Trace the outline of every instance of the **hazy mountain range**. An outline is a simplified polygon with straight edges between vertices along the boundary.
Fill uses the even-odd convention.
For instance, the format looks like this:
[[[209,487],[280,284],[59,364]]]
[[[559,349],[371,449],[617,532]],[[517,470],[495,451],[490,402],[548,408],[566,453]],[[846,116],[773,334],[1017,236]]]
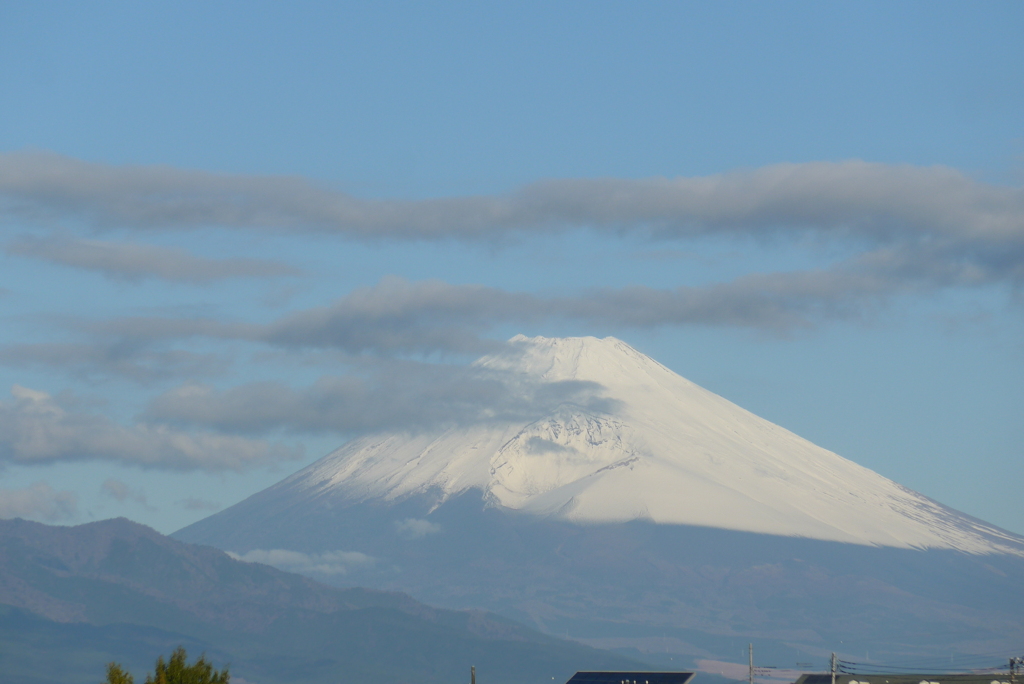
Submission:
[[[0,680],[30,684],[94,684],[103,678],[107,661],[121,661],[140,681],[158,657],[183,644],[193,657],[204,651],[217,667],[230,665],[234,680],[265,684],[336,682],[340,680],[443,682],[468,682],[469,665],[476,665],[482,682],[563,682],[579,668],[637,668],[635,661],[547,636],[506,619],[479,611],[461,612],[433,609],[402,594],[356,589],[338,589],[263,565],[236,560],[216,549],[179,542],[123,518],[72,527],[56,527],[20,520],[0,520]]]

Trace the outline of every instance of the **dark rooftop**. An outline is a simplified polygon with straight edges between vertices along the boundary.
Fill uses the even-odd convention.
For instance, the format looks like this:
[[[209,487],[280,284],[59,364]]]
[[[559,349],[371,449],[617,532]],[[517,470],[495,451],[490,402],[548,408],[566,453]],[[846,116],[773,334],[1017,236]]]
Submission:
[[[576,673],[566,684],[686,684],[694,676],[694,672],[633,671],[587,671]]]

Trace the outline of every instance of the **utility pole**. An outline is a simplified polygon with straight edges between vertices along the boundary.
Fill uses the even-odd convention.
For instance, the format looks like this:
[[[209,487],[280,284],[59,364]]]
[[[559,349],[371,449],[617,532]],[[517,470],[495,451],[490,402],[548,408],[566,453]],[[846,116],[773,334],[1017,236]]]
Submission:
[[[749,656],[749,684],[754,684],[754,675],[753,654],[753,650],[752,643],[748,644]]]
[[[837,659],[835,652],[832,652],[831,657],[831,684],[836,684]]]
[[[471,666],[471,684],[476,684],[476,677],[475,666]]]

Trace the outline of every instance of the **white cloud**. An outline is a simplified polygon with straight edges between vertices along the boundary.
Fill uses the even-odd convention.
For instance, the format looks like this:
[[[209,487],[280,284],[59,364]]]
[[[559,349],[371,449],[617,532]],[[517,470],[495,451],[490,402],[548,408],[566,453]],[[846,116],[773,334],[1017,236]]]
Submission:
[[[101,493],[121,503],[131,501],[142,505],[148,507],[147,499],[142,491],[132,488],[122,481],[113,478],[109,478],[102,483],[100,489]]]
[[[370,567],[375,564],[376,559],[364,553],[351,551],[333,551],[309,554],[295,551],[280,549],[263,550],[257,549],[241,554],[228,552],[231,557],[247,562],[267,564],[285,571],[309,575],[345,575],[351,571]]]
[[[324,232],[360,239],[440,239],[491,240],[512,234],[584,229],[678,240],[715,234],[745,240],[813,238],[817,244],[838,246],[860,254],[822,270],[782,273],[753,273],[730,282],[665,290],[640,287],[595,291],[567,297],[541,297],[472,285],[388,282],[353,293],[333,306],[300,312],[269,326],[226,325],[215,321],[177,321],[163,326],[180,334],[256,339],[286,346],[332,346],[355,352],[363,350],[408,351],[409,347],[479,352],[478,331],[503,322],[528,322],[555,318],[631,326],[699,324],[788,329],[831,318],[855,318],[880,300],[906,292],[994,284],[1020,288],[1024,283],[1024,189],[979,182],[954,169],[851,161],[781,164],[702,177],[544,180],[503,195],[416,200],[365,200],[318,186],[306,179],[226,175],[164,167],[116,167],[38,152],[0,153],[0,211],[23,220],[64,218],[101,228],[178,230],[207,226]],[[128,274],[137,264],[167,261],[146,248],[76,240],[57,242],[29,238],[14,250]],[[218,270],[177,254],[164,277],[206,277]],[[153,334],[159,322],[132,321]]]
[[[253,259],[208,259],[199,257],[181,249],[131,243],[119,243],[79,239],[63,236],[43,238],[25,236],[8,244],[5,251],[9,254],[30,257],[68,266],[101,272],[108,277],[133,281],[149,278],[197,284],[232,278],[265,278],[299,274],[298,270],[279,262]]]
[[[310,387],[294,389],[280,382],[247,383],[224,391],[193,383],[180,386],[156,397],[145,410],[144,417],[158,422],[244,434],[261,434],[281,429],[297,432],[349,434],[385,429],[415,430],[445,424],[464,424],[503,420],[534,420],[559,404],[572,403],[596,411],[607,411],[615,403],[601,396],[602,388],[596,383],[577,381],[538,382],[525,380],[500,371],[452,365],[393,361],[379,364],[375,373],[321,378]]]
[[[90,380],[103,377],[118,376],[146,384],[172,377],[188,377],[221,375],[230,364],[230,358],[224,355],[197,353],[180,349],[168,350],[153,350],[134,344],[124,344],[122,339],[84,343],[46,342],[13,345],[0,349],[0,364],[23,369],[31,365],[70,370],[72,374]]]
[[[16,385],[12,387],[13,402],[0,402],[0,459],[24,464],[79,460],[106,460],[157,468],[179,470],[238,471],[283,459],[296,458],[301,452],[261,441],[207,432],[188,433],[165,425],[144,423],[126,427],[113,422],[101,415],[65,409],[61,403],[47,393]]]
[[[9,518],[20,517],[45,520],[49,522],[73,519],[77,512],[77,496],[72,491],[57,491],[44,482],[37,482],[25,489],[0,489],[0,518]]]
[[[199,337],[260,342],[286,349],[336,349],[352,354],[398,355],[408,353],[480,353],[495,349],[496,343],[483,337],[494,327],[560,321],[578,322],[610,332],[626,328],[642,329],[682,326],[741,327],[783,333],[833,320],[860,320],[897,296],[933,293],[944,289],[992,286],[1024,287],[1024,238],[1019,246],[938,241],[926,247],[903,245],[868,251],[825,268],[801,271],[748,274],[727,282],[659,289],[638,285],[615,289],[604,288],[563,295],[541,295],[474,284],[452,284],[437,280],[410,281],[390,275],[372,287],[360,287],[329,305],[295,311],[264,325],[196,318],[123,318],[81,325],[82,329],[98,337],[119,340],[128,348],[144,349],[148,344]]]
[[[420,538],[431,534],[435,534],[441,531],[441,525],[424,519],[410,518],[395,522],[395,526],[400,535],[408,539]]]
[[[780,164],[701,177],[629,179],[585,178],[539,181],[503,195],[413,200],[366,200],[327,188],[300,177],[227,175],[161,166],[111,166],[43,152],[0,153],[0,209],[26,220],[78,219],[97,228],[188,229],[211,225],[296,231],[330,232],[362,239],[489,239],[513,232],[546,231],[584,226],[613,231],[634,230],[678,236],[717,233],[757,235],[806,229],[889,241],[902,234],[1020,237],[1024,220],[1024,193],[1018,188],[982,184],[951,168],[882,164],[858,160]]]

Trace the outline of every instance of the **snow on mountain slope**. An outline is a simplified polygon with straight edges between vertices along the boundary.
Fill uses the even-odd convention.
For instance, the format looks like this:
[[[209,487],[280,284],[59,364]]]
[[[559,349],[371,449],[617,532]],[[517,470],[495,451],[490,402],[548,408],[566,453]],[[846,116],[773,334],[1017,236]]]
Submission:
[[[527,383],[581,381],[600,384],[603,412],[566,402],[541,419],[527,423],[492,423],[416,435],[378,434],[356,439],[278,485],[317,495],[339,496],[352,503],[371,500],[398,501],[419,494],[437,495],[437,505],[471,488],[481,489],[490,505],[586,524],[644,519],[660,524],[684,524],[879,546],[956,549],[964,552],[1024,554],[1023,539],[948,508],[764,420],[689,381],[615,338],[527,338],[517,335],[506,352],[477,360],[478,369],[502,372]]]

